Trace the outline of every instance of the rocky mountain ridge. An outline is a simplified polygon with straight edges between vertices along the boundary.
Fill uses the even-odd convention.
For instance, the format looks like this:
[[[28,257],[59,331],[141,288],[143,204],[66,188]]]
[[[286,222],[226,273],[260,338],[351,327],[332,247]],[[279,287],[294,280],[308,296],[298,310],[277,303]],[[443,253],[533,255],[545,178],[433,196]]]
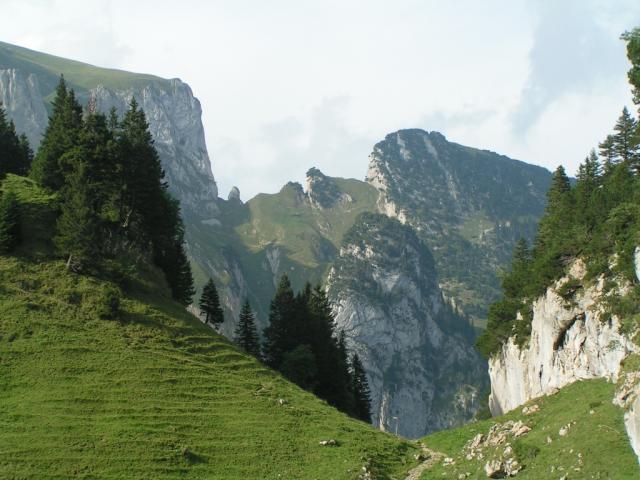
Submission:
[[[516,241],[520,238],[532,239],[545,203],[545,194],[550,182],[550,173],[543,168],[523,163],[489,151],[476,149],[449,142],[441,133],[410,129],[391,133],[382,141],[376,144],[370,157],[366,181],[379,191],[378,207],[379,211],[412,226],[431,249],[435,258],[443,291],[466,314],[472,317],[477,324],[482,326],[488,305],[500,296],[499,270],[507,264]]]

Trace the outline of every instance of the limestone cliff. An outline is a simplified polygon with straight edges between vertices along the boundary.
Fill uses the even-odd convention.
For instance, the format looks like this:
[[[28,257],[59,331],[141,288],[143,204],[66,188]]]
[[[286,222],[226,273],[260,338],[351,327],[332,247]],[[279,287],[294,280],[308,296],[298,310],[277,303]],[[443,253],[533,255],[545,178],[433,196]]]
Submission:
[[[429,251],[410,228],[383,215],[363,214],[347,235],[328,279],[329,296],[333,303],[337,328],[345,332],[349,348],[358,353],[368,374],[372,396],[373,423],[384,430],[401,432],[405,436],[416,438],[431,432],[464,423],[472,418],[480,403],[480,393],[485,385],[484,364],[473,348],[473,332],[467,320],[456,315],[444,300],[438,286],[433,259]]]
[[[626,359],[640,351],[632,339],[632,334],[621,331],[622,319],[608,312],[605,300],[612,291],[607,291],[603,277],[592,283],[585,280],[586,270],[582,261],[576,260],[567,275],[548,288],[544,295],[534,301],[530,337],[522,346],[514,336],[504,344],[500,352],[489,360],[489,372],[491,383],[490,407],[492,414],[498,415],[512,410],[533,398],[554,393],[559,389],[578,380],[602,378],[621,384],[616,402],[626,408],[625,421],[632,446],[640,458],[640,375],[634,371],[625,371],[623,367]],[[568,299],[561,296],[562,286],[571,281],[585,284],[583,288],[578,290],[573,297]],[[623,293],[630,287],[622,282],[614,292]],[[640,261],[640,252],[636,249],[636,271]]]

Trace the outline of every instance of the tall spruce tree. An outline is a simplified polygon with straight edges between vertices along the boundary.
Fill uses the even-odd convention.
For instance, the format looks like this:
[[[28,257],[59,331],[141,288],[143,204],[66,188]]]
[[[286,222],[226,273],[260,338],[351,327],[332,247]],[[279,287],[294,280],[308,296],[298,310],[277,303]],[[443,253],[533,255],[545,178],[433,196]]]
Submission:
[[[14,123],[7,118],[5,110],[0,102],[0,178],[3,178],[7,173],[11,173],[19,175],[26,175],[29,170],[33,155],[26,136],[22,135],[17,135]]]
[[[15,249],[19,244],[21,240],[20,219],[20,210],[17,198],[14,192],[8,191],[1,196],[0,203],[0,253],[3,254],[9,253]]]
[[[73,166],[73,170],[66,177],[67,183],[62,193],[61,212],[57,222],[57,233],[54,239],[54,243],[60,252],[67,257],[67,268],[76,272],[84,270],[95,265],[99,255],[100,238],[99,233],[99,219],[94,207],[94,196],[85,164],[80,153],[78,153],[73,162],[68,162]],[[69,152],[69,157],[74,152]]]
[[[341,358],[334,329],[335,321],[325,290],[318,284],[309,294],[308,303],[308,309],[311,337],[311,346],[316,357],[317,375],[316,385],[314,391],[317,395],[325,400],[330,404],[343,411],[348,412],[350,400],[349,393],[350,388],[348,366]]]
[[[358,355],[354,353],[351,359],[352,387],[354,402],[354,416],[359,419],[368,423],[371,423],[371,406],[370,391],[365,371],[361,361]]]
[[[599,149],[600,155],[603,159],[604,165],[604,173],[609,173],[614,165],[618,162],[618,158],[615,146],[615,140],[613,135],[608,135],[603,142],[599,143]]]
[[[78,139],[82,124],[82,108],[76,99],[73,91],[67,88],[64,78],[62,76],[56,89],[56,95],[52,103],[53,112],[50,118],[41,143],[32,165],[30,173],[33,179],[43,186],[55,190],[59,190],[65,182],[65,172],[60,162],[61,157],[78,145]]]
[[[217,329],[224,321],[224,316],[223,311],[220,305],[219,296],[213,279],[210,279],[205,285],[202,292],[199,304],[201,310],[205,315],[205,322],[212,325]]]
[[[168,281],[172,293],[172,297],[179,303],[186,306],[191,304],[195,291],[190,263],[184,248],[184,242],[182,236],[178,236],[175,240],[171,250],[173,253],[168,253],[165,261],[162,266]],[[216,319],[216,326],[224,322],[224,318],[221,312]]]
[[[263,350],[265,363],[275,369],[279,369],[281,367],[285,354],[296,347],[297,343],[292,334],[297,330],[293,324],[297,319],[297,302],[289,280],[287,276],[283,275],[280,281],[275,295],[270,305],[269,319],[269,323],[264,332],[264,343]]]
[[[127,231],[131,231],[135,235],[141,232],[152,238],[156,235],[165,232],[158,232],[160,221],[164,214],[166,205],[163,193],[167,186],[164,180],[164,174],[144,112],[133,97],[129,108],[120,124],[119,148],[121,157],[120,174],[120,209],[119,216],[121,226]]]
[[[621,115],[616,123],[614,130],[614,148],[617,155],[624,163],[636,169],[640,169],[639,160],[638,158],[640,154],[637,139],[637,132],[638,126],[637,122],[630,114],[627,108],[624,107]]]
[[[336,379],[342,385],[346,385],[344,392],[343,402],[343,407],[339,408],[353,417],[355,409],[354,404],[353,379],[349,359],[348,348],[347,350],[345,333],[342,329],[338,334],[337,339],[337,361],[339,366],[336,371]]]
[[[551,185],[547,193],[547,204],[545,208],[545,214],[540,222],[536,239],[535,250],[543,250],[558,237],[558,232],[561,228],[563,224],[572,214],[571,184],[563,166],[559,166],[553,173]]]
[[[260,344],[255,322],[255,318],[248,299],[244,303],[240,314],[238,323],[235,332],[235,343],[248,353],[257,358],[260,358]]]

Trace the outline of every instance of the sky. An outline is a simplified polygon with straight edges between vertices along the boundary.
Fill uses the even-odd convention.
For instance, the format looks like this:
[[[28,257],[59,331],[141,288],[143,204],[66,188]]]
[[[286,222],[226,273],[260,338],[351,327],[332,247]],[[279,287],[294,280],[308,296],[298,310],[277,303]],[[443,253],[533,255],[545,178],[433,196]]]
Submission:
[[[306,171],[314,165],[328,175],[364,179],[372,147],[390,133],[408,127],[440,131],[451,141],[492,151],[552,169],[562,163],[570,173],[611,130],[624,105],[634,110],[626,74],[629,67],[620,33],[640,24],[639,0],[363,0],[229,0],[225,1],[101,0],[0,0],[3,23],[0,40],[101,66],[182,79],[189,84],[201,102],[207,146],[221,197],[235,184],[245,200],[260,192],[275,193],[288,181],[304,181]]]

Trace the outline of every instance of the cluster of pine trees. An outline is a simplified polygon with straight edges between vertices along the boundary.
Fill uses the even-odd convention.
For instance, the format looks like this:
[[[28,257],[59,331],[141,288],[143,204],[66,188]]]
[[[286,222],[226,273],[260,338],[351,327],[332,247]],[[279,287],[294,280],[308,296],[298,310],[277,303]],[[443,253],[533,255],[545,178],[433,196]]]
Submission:
[[[13,121],[8,121],[4,108],[0,102],[0,181],[8,174],[26,175],[29,171],[33,157],[33,154],[25,135],[17,135]],[[17,198],[14,192],[6,192],[0,200],[0,254],[10,253],[21,241],[20,212]]]
[[[343,412],[367,422],[371,421],[370,393],[366,374],[361,361],[355,352],[349,359],[343,333],[337,334],[334,319],[326,293],[320,286],[313,288],[308,283],[303,290],[295,294],[288,278],[285,274],[281,279],[270,307],[269,324],[264,331],[264,341],[261,345],[255,322],[255,317],[248,300],[244,303],[235,332],[235,342],[248,353],[261,360],[301,387],[312,392]],[[224,318],[215,284],[210,280],[205,286],[200,301],[200,307],[205,317],[205,321],[216,328],[224,322]]]
[[[292,381],[315,394],[340,410],[370,423],[370,404],[368,383],[361,362],[355,353],[349,361],[343,333],[336,334],[334,319],[326,293],[320,286],[313,288],[308,283],[298,294],[294,293],[286,274],[281,280],[270,306],[269,323],[264,332],[263,354],[265,363],[280,372]]]
[[[0,148],[2,173],[29,174],[38,184],[58,194],[60,211],[53,239],[57,252],[65,257],[69,270],[98,272],[106,260],[122,257],[144,258],[154,263],[164,272],[174,298],[185,305],[190,303],[194,291],[190,267],[184,248],[184,231],[178,201],[169,194],[161,165],[144,113],[133,99],[123,119],[119,119],[113,109],[108,117],[91,109],[85,112],[61,76],[52,105],[52,112],[39,149],[33,160],[26,138],[16,136],[14,126],[6,121],[4,112],[0,112]],[[11,195],[4,195],[0,208],[2,218],[2,204],[11,200]],[[0,241],[6,231],[0,218]]]
[[[589,279],[604,274],[608,276],[622,275],[631,282],[635,282],[633,267],[633,256],[636,246],[640,244],[640,123],[625,107],[613,130],[599,146],[599,153],[593,150],[579,167],[576,180],[573,184],[561,165],[554,173],[551,186],[547,194],[547,204],[534,243],[530,248],[523,239],[516,245],[510,270],[503,275],[503,299],[490,307],[487,328],[476,343],[482,353],[489,356],[498,351],[501,345],[514,334],[521,342],[530,336],[531,320],[531,302],[545,291],[552,282],[562,276],[568,264],[578,256],[587,262]],[[627,42],[628,56],[632,64],[628,79],[634,88],[634,102],[640,106],[640,28],[622,36]],[[582,286],[569,284],[564,295],[570,295]],[[515,321],[518,311],[522,316],[524,321]]]
[[[4,178],[8,173],[25,176],[29,171],[33,157],[33,153],[25,134],[17,135],[13,121],[8,121],[2,104],[0,102],[0,179]]]

